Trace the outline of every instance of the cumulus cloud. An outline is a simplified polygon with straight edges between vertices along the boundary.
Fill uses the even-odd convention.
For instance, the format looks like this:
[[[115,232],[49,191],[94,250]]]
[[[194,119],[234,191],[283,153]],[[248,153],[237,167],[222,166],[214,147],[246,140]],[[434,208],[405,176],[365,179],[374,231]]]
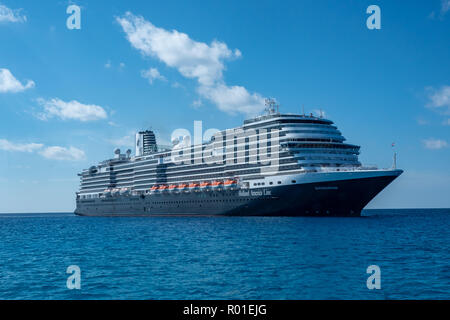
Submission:
[[[14,93],[20,92],[34,87],[36,85],[35,84],[32,80],[28,80],[26,84],[25,85],[18,81],[8,69],[0,68],[0,93],[5,93],[9,92]]]
[[[27,20],[26,16],[21,14],[22,9],[13,10],[9,8],[4,5],[0,4],[0,23],[3,22],[13,22],[11,23],[20,22],[26,22]]]
[[[38,152],[42,156],[48,159],[57,160],[66,160],[75,161],[82,160],[86,159],[84,151],[74,147],[64,148],[66,147],[54,146],[44,147],[44,144],[40,143],[17,143],[9,141],[5,139],[0,139],[0,150],[4,151],[15,152],[24,152],[31,153]]]
[[[445,140],[430,138],[429,139],[425,139],[422,141],[425,148],[433,150],[437,150],[440,149],[445,148],[449,145],[448,144]]]
[[[167,81],[167,79],[163,76],[160,73],[157,68],[149,68],[151,69],[141,71],[141,75],[142,77],[147,79],[150,84],[153,84],[154,80],[158,80]]]
[[[73,147],[72,146],[68,148],[57,146],[50,146],[39,152],[42,156],[48,159],[55,160],[61,160],[76,161],[83,160],[86,158],[85,153],[84,151],[77,148]]]
[[[197,89],[200,95],[214,102],[220,110],[233,114],[240,112],[241,113],[252,115],[259,113],[264,109],[264,98],[257,93],[250,94],[243,86],[228,86],[224,84],[218,84],[215,86],[201,86]]]
[[[44,144],[34,143],[25,143],[27,144],[19,143],[14,143],[9,141],[5,139],[0,139],[0,150],[6,151],[21,152],[26,152],[30,153],[42,148]]]
[[[230,113],[239,113],[252,114],[264,110],[264,99],[258,93],[250,93],[242,86],[227,86],[223,79],[224,63],[227,60],[238,58],[243,54],[238,50],[230,50],[225,43],[214,40],[209,44],[192,40],[187,34],[174,30],[169,31],[155,26],[140,16],[136,16],[128,12],[123,16],[116,19],[121,26],[130,44],[144,55],[156,58],[168,66],[176,69],[184,77],[197,80],[199,94],[217,105],[220,110]]]
[[[44,112],[41,113],[37,116],[42,120],[46,120],[53,117],[57,117],[63,120],[78,120],[84,122],[98,120],[107,118],[107,114],[105,110],[101,107],[97,105],[93,105],[83,104],[75,100],[67,102],[57,98],[47,100],[40,98],[36,101],[44,108]]]

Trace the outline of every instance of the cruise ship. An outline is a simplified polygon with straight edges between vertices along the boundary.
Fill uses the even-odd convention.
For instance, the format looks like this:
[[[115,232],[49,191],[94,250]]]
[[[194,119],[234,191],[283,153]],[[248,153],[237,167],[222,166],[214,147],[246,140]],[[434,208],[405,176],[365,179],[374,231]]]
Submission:
[[[119,149],[115,150],[113,158],[101,162],[79,173],[81,182],[79,190],[76,194],[76,214],[86,216],[211,216],[215,215],[236,216],[360,216],[363,208],[383,189],[402,173],[394,164],[392,168],[384,169],[363,166],[358,159],[361,147],[345,142],[346,140],[333,122],[320,116],[300,114],[281,114],[273,101],[268,101],[265,115],[246,120],[241,127],[215,132],[207,142],[193,143],[188,135],[174,139],[171,147],[162,147],[157,144],[154,132],[148,130],[136,133],[135,155],[128,149],[123,155]]]

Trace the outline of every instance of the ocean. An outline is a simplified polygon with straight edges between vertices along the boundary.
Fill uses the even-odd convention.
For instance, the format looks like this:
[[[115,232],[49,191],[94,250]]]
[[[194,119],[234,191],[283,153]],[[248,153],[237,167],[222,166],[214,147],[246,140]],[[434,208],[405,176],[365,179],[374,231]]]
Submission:
[[[13,214],[0,214],[0,299],[450,299],[450,209],[403,209],[399,210],[365,210],[361,218],[221,217],[174,217],[126,218],[78,217],[71,213]],[[380,289],[369,290],[367,284],[367,268],[372,265],[379,266]],[[67,288],[67,278],[72,275],[65,272],[71,264],[80,268],[80,290]]]

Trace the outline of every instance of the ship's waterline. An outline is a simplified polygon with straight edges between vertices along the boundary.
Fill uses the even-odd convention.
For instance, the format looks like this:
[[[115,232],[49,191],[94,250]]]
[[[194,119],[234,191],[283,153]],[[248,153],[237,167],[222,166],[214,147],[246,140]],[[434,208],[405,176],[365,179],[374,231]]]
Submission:
[[[269,103],[268,114],[245,121],[243,126],[216,133],[207,143],[192,146],[187,138],[175,141],[171,149],[158,147],[153,131],[139,132],[136,136],[136,156],[131,157],[131,149],[125,155],[116,150],[114,158],[102,162],[80,173],[81,185],[77,197],[76,214],[89,216],[196,215],[338,216],[360,216],[361,209],[403,171],[394,169],[364,168],[358,160],[360,146],[344,143],[345,139],[332,121],[319,117],[291,114],[280,114]]]

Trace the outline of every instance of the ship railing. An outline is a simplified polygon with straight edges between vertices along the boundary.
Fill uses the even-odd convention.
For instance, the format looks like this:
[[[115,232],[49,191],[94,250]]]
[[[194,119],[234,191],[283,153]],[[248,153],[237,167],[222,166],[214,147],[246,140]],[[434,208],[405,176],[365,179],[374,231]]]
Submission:
[[[378,166],[374,164],[368,164],[358,167],[358,170],[379,170]]]

